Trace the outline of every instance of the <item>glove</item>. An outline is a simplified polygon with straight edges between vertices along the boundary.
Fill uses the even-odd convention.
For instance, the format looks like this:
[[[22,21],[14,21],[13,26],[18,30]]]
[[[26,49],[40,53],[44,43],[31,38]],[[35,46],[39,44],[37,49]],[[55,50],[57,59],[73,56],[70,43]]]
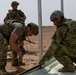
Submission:
[[[24,55],[26,52],[22,45],[18,47],[20,48],[20,50]]]

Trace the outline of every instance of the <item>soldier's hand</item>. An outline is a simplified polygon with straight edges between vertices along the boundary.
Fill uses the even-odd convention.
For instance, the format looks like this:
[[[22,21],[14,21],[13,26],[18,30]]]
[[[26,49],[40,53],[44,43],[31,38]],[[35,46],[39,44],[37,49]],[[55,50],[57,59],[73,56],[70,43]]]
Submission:
[[[38,62],[40,63],[38,64],[43,65],[44,64],[46,60],[44,58]]]
[[[21,59],[23,57],[23,53],[20,51],[19,50],[18,55]]]

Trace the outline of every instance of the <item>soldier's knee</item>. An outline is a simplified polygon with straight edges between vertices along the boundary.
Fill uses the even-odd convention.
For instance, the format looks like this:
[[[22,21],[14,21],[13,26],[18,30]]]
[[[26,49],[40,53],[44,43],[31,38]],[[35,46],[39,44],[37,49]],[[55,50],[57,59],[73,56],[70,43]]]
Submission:
[[[59,48],[55,51],[54,56],[57,57],[61,57],[64,53],[61,48]]]

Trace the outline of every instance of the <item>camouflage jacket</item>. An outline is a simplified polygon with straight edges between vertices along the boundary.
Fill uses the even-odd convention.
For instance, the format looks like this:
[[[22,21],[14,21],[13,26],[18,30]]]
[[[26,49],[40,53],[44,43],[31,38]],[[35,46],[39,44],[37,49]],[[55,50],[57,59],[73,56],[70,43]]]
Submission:
[[[76,48],[76,21],[69,19],[64,19],[61,23],[57,25],[57,29],[52,39],[53,39],[51,46],[53,49],[57,49],[60,45],[61,44],[67,45],[67,46],[71,47],[75,46]]]
[[[76,48],[76,21],[69,19],[65,19],[57,25],[57,28],[55,33],[52,38],[52,42],[49,47],[47,51],[44,56],[45,59],[46,57],[48,61],[50,59],[54,56],[54,52],[60,47],[64,47],[62,46],[66,47],[66,46],[70,48]]]
[[[15,10],[17,11],[11,10],[9,10],[5,18],[4,17],[4,21],[9,20],[9,19],[12,20],[22,21],[23,18],[26,19],[26,17],[24,13],[20,10]]]

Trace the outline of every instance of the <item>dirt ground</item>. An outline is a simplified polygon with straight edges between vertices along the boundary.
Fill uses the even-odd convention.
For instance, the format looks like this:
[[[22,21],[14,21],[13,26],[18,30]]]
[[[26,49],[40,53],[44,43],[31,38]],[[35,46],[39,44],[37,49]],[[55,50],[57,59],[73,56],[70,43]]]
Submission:
[[[23,71],[25,71],[37,65],[39,61],[39,35],[35,36],[29,37],[31,41],[35,43],[35,44],[27,42],[28,41],[23,42],[25,43],[24,48],[26,49],[27,53],[24,55],[23,60],[23,62],[26,64],[23,66],[16,66],[18,67],[11,66],[11,60],[7,60],[7,63],[6,68],[7,72],[12,73],[10,74],[16,75]],[[42,36],[43,40],[42,38],[43,46],[43,53],[44,55],[46,51],[51,42],[51,38],[53,35],[55,31],[55,27],[53,26],[43,26],[42,29]],[[10,55],[11,55],[11,52],[7,53]]]

